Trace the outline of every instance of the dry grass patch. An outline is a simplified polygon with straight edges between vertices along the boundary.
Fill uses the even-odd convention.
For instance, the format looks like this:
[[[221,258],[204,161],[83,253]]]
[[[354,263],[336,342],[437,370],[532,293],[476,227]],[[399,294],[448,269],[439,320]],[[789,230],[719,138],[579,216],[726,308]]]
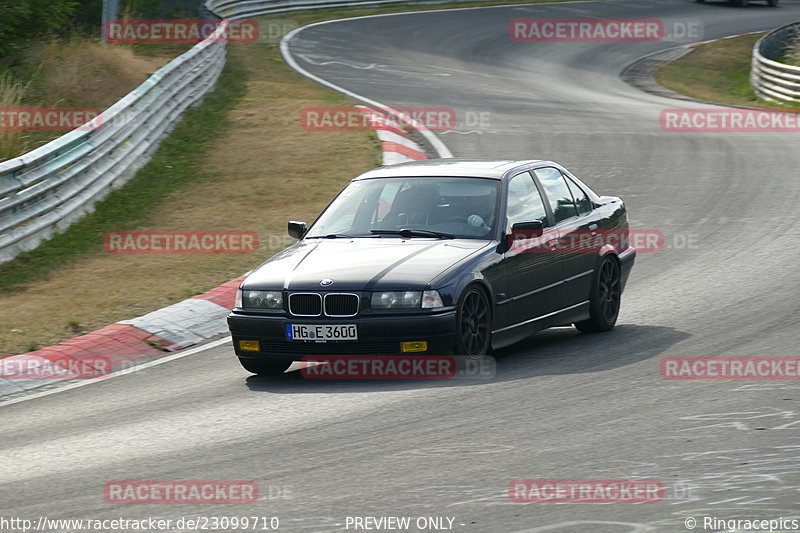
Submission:
[[[24,53],[20,65],[0,77],[0,107],[87,107],[105,109],[127,94],[159,68],[167,63],[173,56],[156,55],[145,57],[137,56],[131,46],[103,44],[80,36],[67,40],[54,38],[34,45]],[[15,157],[34,149],[65,133],[59,132],[0,131],[0,161]]]
[[[246,94],[228,114],[222,134],[211,139],[199,158],[153,158],[164,180],[170,180],[175,170],[191,168],[198,176],[165,196],[160,204],[133,224],[107,230],[148,229],[252,230],[257,232],[262,246],[256,255],[111,255],[104,252],[100,244],[37,281],[20,284],[0,295],[0,353],[11,354],[46,346],[123,319],[129,319],[208,290],[251,269],[290,242],[285,229],[289,217],[311,221],[327,203],[353,176],[380,164],[380,145],[371,132],[307,132],[300,125],[300,111],[305,107],[350,105],[346,99],[318,86],[290,69],[279,60],[275,45],[261,43],[250,45],[229,45],[229,62],[246,72]],[[180,145],[180,138],[169,141]]]
[[[32,48],[26,55],[25,64],[28,70],[34,73],[31,77],[34,82],[29,97],[43,105],[62,106],[89,106],[105,109],[126,95],[151,74],[171,60],[171,56],[140,57],[136,55],[130,45],[106,44],[84,38],[74,38],[69,40],[53,39]]]
[[[274,43],[228,44],[229,64],[219,84],[225,86],[239,82],[231,79],[231,69],[245,72],[246,94],[230,96],[223,86],[222,95],[205,97],[217,106],[208,112],[214,119],[198,117],[206,107],[190,113],[156,153],[153,159],[124,189],[115,192],[92,214],[31,254],[0,267],[0,355],[18,353],[53,344],[119,320],[132,318],[200,293],[242,274],[292,241],[286,235],[286,221],[290,218],[312,221],[329,200],[354,176],[380,164],[380,144],[373,132],[306,132],[300,125],[301,108],[351,105],[345,98],[302,77],[284,64]],[[79,61],[41,56],[41,64],[63,71],[53,85],[42,83],[40,92],[52,90],[60,105],[105,107],[143,80],[142,71],[151,72],[167,61],[159,53],[180,52],[179,47],[116,46],[81,49]],[[109,255],[102,250],[102,235],[106,230],[169,229],[255,230],[262,246],[256,255]],[[420,5],[330,10],[293,14],[291,20],[299,24],[342,16],[461,7],[461,3],[426,6]],[[214,111],[226,107],[225,98],[233,98],[231,109],[219,119]],[[508,3],[531,3],[531,0],[512,0]],[[83,100],[83,90],[95,92]],[[469,7],[497,3],[479,2]]]

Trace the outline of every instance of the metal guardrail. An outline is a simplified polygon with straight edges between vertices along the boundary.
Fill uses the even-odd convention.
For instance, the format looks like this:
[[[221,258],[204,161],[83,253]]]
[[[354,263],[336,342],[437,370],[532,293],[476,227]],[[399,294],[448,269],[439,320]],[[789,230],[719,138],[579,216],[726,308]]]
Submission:
[[[754,46],[752,57],[750,83],[757,95],[768,100],[788,102],[800,102],[800,67],[785,64],[776,60],[785,57],[790,45],[797,41],[800,31],[800,23],[793,23],[773,31],[760,38]]]
[[[214,34],[160,69],[133,91],[105,111],[96,119],[97,127],[74,130],[24,155],[0,163],[0,263],[11,260],[22,252],[36,248],[43,241],[64,230],[73,222],[92,210],[95,203],[130,179],[149,159],[161,140],[171,129],[185,110],[197,102],[214,86],[225,63],[225,40],[214,36],[224,32],[228,22],[223,22]],[[207,0],[203,8],[219,17],[229,20],[274,13],[334,7],[349,7],[410,2],[407,0],[243,0]],[[446,0],[422,0],[418,3],[439,3]]]
[[[224,21],[211,36],[158,70],[134,90],[94,119],[95,126],[78,128],[22,156],[0,163],[0,262],[11,260],[23,251],[31,250],[57,232],[63,231],[73,222],[93,209],[93,204],[131,178],[149,159],[161,140],[171,129],[185,110],[200,100],[214,85],[225,63],[225,45],[221,36],[228,24]]]

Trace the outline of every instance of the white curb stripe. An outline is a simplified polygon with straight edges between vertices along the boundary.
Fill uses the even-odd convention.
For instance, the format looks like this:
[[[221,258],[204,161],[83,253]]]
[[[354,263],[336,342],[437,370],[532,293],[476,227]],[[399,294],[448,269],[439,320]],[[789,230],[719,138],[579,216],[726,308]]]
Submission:
[[[159,365],[220,346],[231,341],[231,337],[227,336],[204,345],[182,351],[151,361],[145,363],[137,364],[133,367],[127,368],[123,370],[115,372],[108,376],[97,379],[90,379],[78,381],[37,393],[33,393],[16,399],[5,401],[0,400],[0,407],[14,404],[85,386],[100,381],[104,381]]]
[[[119,324],[128,324],[164,339],[175,345],[172,349],[195,345],[209,338],[228,332],[226,318],[230,310],[213,302],[203,299],[191,298],[133,319],[119,322]]]
[[[381,130],[377,130],[378,138],[382,141],[393,142],[404,146],[411,149],[424,153],[424,152],[421,148],[415,141],[388,131]]]

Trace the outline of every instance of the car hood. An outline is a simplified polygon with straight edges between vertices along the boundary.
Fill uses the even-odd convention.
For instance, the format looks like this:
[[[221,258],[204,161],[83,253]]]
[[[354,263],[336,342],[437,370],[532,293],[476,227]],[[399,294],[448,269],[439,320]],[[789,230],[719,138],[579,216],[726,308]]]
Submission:
[[[468,239],[435,240],[419,238],[405,240],[393,238],[311,239],[301,241],[277,254],[250,273],[241,286],[247,289],[273,289],[284,288],[292,290],[359,290],[425,289],[432,280],[449,268],[488,245],[489,241]],[[328,286],[320,285],[323,279],[333,281]]]

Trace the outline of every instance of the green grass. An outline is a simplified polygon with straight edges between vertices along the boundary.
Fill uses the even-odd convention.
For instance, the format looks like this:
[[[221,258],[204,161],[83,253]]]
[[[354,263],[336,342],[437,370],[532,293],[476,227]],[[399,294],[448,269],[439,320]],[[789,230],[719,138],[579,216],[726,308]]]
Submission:
[[[209,178],[202,171],[201,162],[208,153],[212,140],[232,125],[227,113],[245,96],[246,72],[231,55],[213,91],[207,95],[201,105],[187,111],[170,135],[164,139],[151,160],[122,188],[111,192],[104,201],[97,203],[94,211],[70,226],[67,231],[41,243],[35,250],[22,253],[13,260],[0,265],[0,294],[12,291],[15,286],[33,282],[55,269],[66,266],[86,252],[102,250],[103,234],[111,230],[118,231],[134,229],[146,221],[149,215],[162,208],[168,195],[195,181]]]
[[[786,55],[782,60],[789,65],[800,66],[800,37],[798,37],[790,47]]]
[[[750,85],[750,69],[753,46],[761,35],[748,35],[740,37],[717,41],[696,47],[692,52],[673,62],[658,68],[655,74],[656,81],[665,87],[682,94],[703,100],[727,104],[769,108],[778,108],[779,104],[763,100],[756,95]],[[793,109],[800,106],[787,104],[781,108]]]
[[[0,109],[19,107],[26,89],[25,85],[15,80],[9,72],[0,72]],[[8,131],[0,129],[0,161],[6,159],[6,154],[17,154],[22,150],[23,143],[20,135],[16,132]]]

